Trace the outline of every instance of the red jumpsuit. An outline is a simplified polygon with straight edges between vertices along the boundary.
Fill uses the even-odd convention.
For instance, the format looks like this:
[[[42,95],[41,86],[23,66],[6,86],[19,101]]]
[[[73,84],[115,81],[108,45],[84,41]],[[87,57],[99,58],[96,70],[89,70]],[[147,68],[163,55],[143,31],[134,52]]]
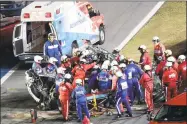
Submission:
[[[162,61],[157,65],[155,73],[159,76],[160,80],[162,80],[163,73],[166,62],[167,61]]]
[[[59,98],[61,105],[62,111],[62,115],[65,120],[69,119],[68,118],[69,112],[69,108],[70,96],[73,89],[72,85],[70,83],[66,82],[67,83],[61,83],[59,87]]]
[[[140,80],[139,81],[143,88],[145,88],[145,101],[147,105],[148,109],[148,111],[153,111],[154,104],[153,103],[153,79],[152,74],[149,70],[149,72],[145,73],[142,75]]]
[[[187,72],[186,67],[187,69],[186,65],[186,61],[182,62],[180,65],[179,63],[178,70],[179,81],[183,81],[181,82],[183,83],[179,84],[179,93],[183,92],[186,87],[187,89],[187,81],[186,83],[187,79],[186,77],[187,77],[186,73],[187,75],[186,70]]]
[[[172,68],[168,68],[170,69],[165,70],[163,74],[162,81],[163,79],[163,84],[166,85],[166,90],[167,88],[166,92],[167,96],[166,94],[167,98],[167,101],[172,98],[176,96],[177,94],[177,87],[176,83],[178,79],[178,75],[176,71]]]
[[[140,56],[141,69],[142,68],[143,69],[145,65],[150,65],[152,67],[151,57],[149,56],[148,52],[146,52]]]
[[[72,57],[72,58],[68,60],[68,61],[61,64],[61,67],[66,68],[72,68],[72,65],[74,65],[78,63],[79,61],[79,57]]]
[[[95,62],[91,64],[85,64],[77,65],[73,68],[72,73],[74,76],[73,84],[73,88],[77,87],[76,86],[76,82],[75,84],[76,79],[82,79],[83,83],[83,87],[84,85],[84,78],[85,80],[87,70],[91,69],[92,68],[97,64]]]
[[[157,59],[160,55],[163,59],[164,61],[165,59],[164,53],[165,49],[165,46],[163,44],[159,43],[159,44],[154,46],[154,55]]]

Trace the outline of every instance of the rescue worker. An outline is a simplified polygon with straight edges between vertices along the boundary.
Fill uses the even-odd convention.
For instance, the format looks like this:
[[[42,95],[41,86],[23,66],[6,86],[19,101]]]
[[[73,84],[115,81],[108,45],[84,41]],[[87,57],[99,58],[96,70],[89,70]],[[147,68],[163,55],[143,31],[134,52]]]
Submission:
[[[166,89],[166,101],[167,101],[176,96],[177,94],[177,84],[176,84],[178,79],[178,75],[176,71],[172,68],[172,64],[171,62],[167,62],[166,65],[166,69],[163,74],[162,81],[163,79],[163,83]]]
[[[76,86],[75,80],[77,79],[81,79],[83,81],[82,85],[84,86],[84,82],[86,75],[87,70],[91,69],[92,68],[96,65],[96,62],[94,62],[90,64],[86,64],[85,65],[86,61],[85,59],[81,59],[78,65],[75,66],[72,70],[73,71],[71,71],[74,76],[73,87],[74,89]]]
[[[119,60],[119,64],[123,63],[127,64],[126,57],[125,59],[124,55],[120,55]]]
[[[83,81],[82,80],[82,79],[76,79],[76,87],[73,91],[72,94],[72,98],[76,100],[76,107],[78,119],[78,122],[81,122],[83,120],[82,113],[83,115],[82,110],[83,110],[87,117],[90,118],[90,114],[87,106],[86,94],[85,96],[86,92],[85,88],[82,86]]]
[[[112,81],[112,85],[111,89],[112,91],[116,90],[117,82],[118,77],[116,76],[116,72],[120,69],[116,66],[112,66],[111,69]]]
[[[46,68],[47,73],[53,74],[56,73],[57,69],[57,67],[55,63],[58,61],[56,58],[52,57],[50,57],[48,61],[48,64]]]
[[[105,91],[109,90],[111,82],[110,84],[109,76],[110,78],[110,76],[108,72],[108,66],[106,65],[102,65],[101,69],[102,69],[100,73],[99,73],[97,77],[99,90],[100,91],[104,92]]]
[[[163,59],[161,60],[165,60],[165,54],[164,56],[165,47],[160,41],[159,37],[158,36],[154,36],[152,40],[152,41],[154,44],[154,62],[155,60],[158,65],[160,61],[157,59],[160,57]]]
[[[178,64],[176,60],[173,56],[171,56],[167,58],[168,63],[169,62],[172,62],[172,65],[173,69],[177,71],[178,73]]]
[[[164,50],[165,56],[166,61],[168,57],[172,56],[172,51],[168,49],[165,51]]]
[[[120,71],[122,70],[117,66],[113,66],[112,65],[110,74],[111,78],[110,76],[112,82],[111,91],[116,91],[117,87],[117,84],[118,78],[116,74],[119,70]],[[125,111],[122,104],[120,104],[121,115],[122,114],[123,115]]]
[[[158,58],[159,64],[157,66],[155,71],[156,75],[158,75],[160,80],[162,81],[162,78],[165,65],[167,61],[164,60],[163,57],[159,56]]]
[[[61,57],[62,53],[61,46],[57,40],[55,40],[55,35],[51,33],[49,33],[48,36],[48,41],[45,42],[44,47],[44,56],[49,58],[52,57],[56,58],[58,61],[57,62],[57,66],[60,66],[61,64]]]
[[[104,65],[108,66],[108,70],[112,69],[111,68],[111,67],[110,63],[111,65],[110,60],[106,60],[103,62],[103,66]]]
[[[66,121],[70,118],[68,118],[69,112],[69,106],[71,94],[73,90],[73,88],[71,84],[72,80],[71,79],[71,75],[69,74],[65,74],[64,78],[65,80],[60,84],[59,89],[59,95],[60,93],[59,97],[61,105],[62,110],[62,114],[64,121]]]
[[[88,80],[88,86],[91,91],[91,89],[94,90],[98,89],[98,82],[97,77],[100,71],[100,67],[97,65],[95,65],[92,70],[91,74]]]
[[[141,54],[139,63],[139,65],[140,63],[142,70],[145,65],[150,65],[152,68],[152,64],[151,59],[147,51],[147,49],[145,45],[141,45],[138,49],[139,50]]]
[[[40,74],[44,73],[43,72],[43,70],[40,64],[41,64],[41,60],[42,60],[44,59],[40,56],[36,55],[35,57],[34,55],[34,63],[32,65],[32,69],[33,69],[35,73]]]
[[[120,104],[123,103],[125,104],[123,105],[125,105],[127,109],[127,114],[129,114],[125,116],[128,117],[132,117],[132,111],[129,103],[127,99],[127,95],[128,97],[127,92],[128,85],[127,82],[127,78],[124,74],[123,75],[121,71],[117,71],[119,72],[116,72],[117,78],[118,76],[117,87],[116,95],[115,97],[117,102],[116,103],[116,108],[118,113],[117,118],[120,118],[121,116]]]
[[[178,64],[179,62],[178,71],[178,75],[180,84],[179,85],[179,93],[182,93],[183,92],[186,87],[187,89],[187,80],[186,76],[187,72],[186,74],[187,70],[186,63],[186,57],[184,55],[180,55],[178,58]]]
[[[119,62],[120,54],[119,55],[120,50],[118,48],[114,48],[114,51],[113,49],[112,53],[115,57],[115,59],[118,63]]]
[[[61,58],[61,63],[62,61],[61,67],[66,68],[67,71],[70,72],[71,72],[72,68],[72,66],[69,58],[65,55],[64,54]]]
[[[141,95],[143,95],[140,87],[139,80],[140,78],[143,73],[143,72],[135,63],[134,65],[133,59],[129,58],[128,61],[129,63],[126,68],[127,79],[128,87],[128,93],[130,100],[131,105],[133,105],[134,101],[134,95],[135,97],[134,91],[134,86],[135,88],[136,93],[137,91],[138,104],[141,104],[142,102],[143,96]]]
[[[57,75],[55,81],[56,86],[55,87],[55,91],[56,95],[55,93],[57,100],[57,104],[60,112],[60,114],[62,110],[59,98],[59,87],[62,82],[64,82],[64,78],[65,72],[63,72],[67,69],[60,67],[58,68],[57,69]]]
[[[145,95],[144,93],[145,97],[145,101],[147,105],[147,113],[150,114],[152,113],[154,105],[153,100],[153,76],[151,71],[151,67],[149,65],[145,65],[144,68],[144,72],[139,81],[140,83],[143,87],[144,89],[145,87]]]

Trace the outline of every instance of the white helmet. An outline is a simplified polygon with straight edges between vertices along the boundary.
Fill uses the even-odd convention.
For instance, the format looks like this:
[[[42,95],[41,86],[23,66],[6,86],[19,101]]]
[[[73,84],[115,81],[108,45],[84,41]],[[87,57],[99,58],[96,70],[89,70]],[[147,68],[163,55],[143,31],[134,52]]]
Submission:
[[[145,65],[144,68],[144,70],[148,71],[152,69],[151,68],[150,65]]]
[[[86,63],[86,60],[85,59],[81,59],[80,62]]]
[[[82,80],[80,79],[76,79],[75,83],[76,81],[76,84],[82,84]]]
[[[128,61],[130,62],[131,61],[135,61],[131,58],[129,58]]]
[[[110,60],[106,60],[102,63],[108,66],[110,65]]]
[[[126,64],[124,63],[122,63],[118,66],[121,68],[125,68],[126,66]]]
[[[124,74],[120,71],[117,71],[116,74],[117,77],[122,77],[123,75]]]
[[[180,55],[178,58],[178,60],[185,60],[186,59],[185,55]]]
[[[97,65],[96,65],[92,68],[97,69],[100,67]]]
[[[115,47],[117,48],[114,48],[115,51],[120,52],[119,48]]]
[[[50,57],[48,61],[49,63],[54,64],[55,64],[55,62],[59,61],[55,58],[54,57]]]
[[[65,61],[63,60],[67,59],[67,57],[68,56],[64,55],[61,57],[61,61]]]
[[[167,58],[167,61],[170,62],[175,62],[176,61],[174,57],[172,56],[171,56]]]
[[[57,73],[62,74],[64,74],[64,72],[66,69],[67,68],[60,67],[58,68],[57,69]]]
[[[144,45],[140,45],[139,48],[145,50],[148,48]]]
[[[154,42],[159,42],[160,40],[158,36],[154,36],[152,40]]]
[[[37,63],[41,63],[41,59],[42,61],[43,59],[41,56],[37,55],[35,56],[34,57],[34,61]]]
[[[166,62],[166,66],[165,64],[166,67],[171,67],[172,66],[172,62]]]
[[[172,55],[172,51],[168,49],[164,52],[166,56],[168,56]]]
[[[120,55],[119,60],[121,61],[125,59],[124,55]]]
[[[67,79],[71,79],[71,75],[69,74],[65,74],[64,78]]]
[[[101,68],[102,69],[106,69],[107,71],[108,67],[108,66],[104,64],[103,64]]]
[[[111,66],[115,66],[119,64],[118,63],[116,60],[114,60],[111,62]]]

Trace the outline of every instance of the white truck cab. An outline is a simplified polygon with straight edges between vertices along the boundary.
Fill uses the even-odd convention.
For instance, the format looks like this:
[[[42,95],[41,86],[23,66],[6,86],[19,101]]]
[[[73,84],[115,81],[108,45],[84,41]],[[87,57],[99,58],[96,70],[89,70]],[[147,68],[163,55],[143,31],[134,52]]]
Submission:
[[[52,33],[55,34],[56,38],[61,44],[63,54],[71,55],[72,49],[72,44],[76,44],[80,47],[84,45],[84,40],[88,40],[93,44],[97,43],[102,44],[105,40],[104,22],[104,18],[99,12],[98,16],[97,14],[93,17],[88,16],[85,10],[82,10],[82,8],[87,6],[91,3],[86,2],[82,3],[80,2],[66,1],[35,1],[30,4],[22,9],[21,16],[21,23],[16,25],[13,32],[13,39],[12,43],[13,45],[13,49],[15,57],[19,57],[20,60],[28,61],[33,60],[34,55],[43,55],[43,48],[44,44],[48,39],[48,33]]]

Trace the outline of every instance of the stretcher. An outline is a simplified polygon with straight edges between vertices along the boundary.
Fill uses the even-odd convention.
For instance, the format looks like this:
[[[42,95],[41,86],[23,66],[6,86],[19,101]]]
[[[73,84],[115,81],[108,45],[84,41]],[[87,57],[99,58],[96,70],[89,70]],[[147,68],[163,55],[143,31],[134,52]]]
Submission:
[[[87,101],[89,109],[91,115],[94,116],[101,115],[105,113],[109,115],[111,115],[113,113],[112,110],[113,109],[108,108],[104,105],[107,101],[108,99],[109,93],[105,92],[101,92],[93,94],[88,94],[86,95],[87,99]]]

